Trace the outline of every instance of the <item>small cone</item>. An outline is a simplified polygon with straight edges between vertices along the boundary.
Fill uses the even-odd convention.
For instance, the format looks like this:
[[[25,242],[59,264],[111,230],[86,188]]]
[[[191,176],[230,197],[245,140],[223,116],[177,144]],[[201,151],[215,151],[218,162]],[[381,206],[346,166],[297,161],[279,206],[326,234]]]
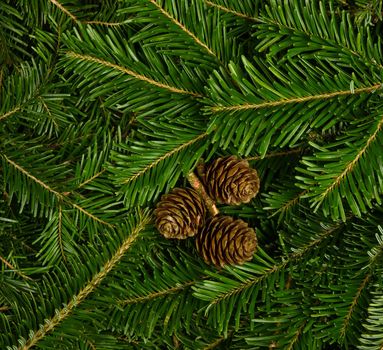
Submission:
[[[216,216],[208,219],[205,225],[196,237],[196,246],[197,250],[207,264],[212,264],[218,267],[222,267],[226,265],[241,264],[252,259],[257,246],[257,240],[255,230],[250,228],[247,223],[240,219],[236,220],[228,216]]]
[[[222,204],[237,205],[248,202],[257,195],[260,185],[260,181],[256,170],[250,167],[248,161],[239,159],[234,156],[228,156],[230,157],[219,158],[214,161],[204,169],[199,166],[199,175],[206,188],[208,195],[214,200]]]
[[[154,212],[156,219],[155,223],[158,230],[165,238],[172,239],[184,239],[196,235],[200,227],[202,227],[205,222],[206,208],[199,195],[194,189],[188,188],[175,188],[170,193],[163,195]]]

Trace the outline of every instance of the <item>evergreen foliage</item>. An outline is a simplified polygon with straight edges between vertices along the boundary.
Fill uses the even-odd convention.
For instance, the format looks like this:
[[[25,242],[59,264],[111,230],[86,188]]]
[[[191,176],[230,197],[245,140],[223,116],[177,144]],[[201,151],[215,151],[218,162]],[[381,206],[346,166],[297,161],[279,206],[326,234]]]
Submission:
[[[118,0],[0,0],[0,348],[8,350],[50,349],[368,349],[383,349],[383,111],[382,96],[383,62],[383,8],[381,0]],[[202,159],[207,162],[227,154],[246,158],[258,171],[261,181],[260,194],[249,203],[234,207],[219,206],[220,213],[247,221],[257,232],[259,247],[251,262],[218,270],[205,264],[196,251],[193,240],[168,241],[153,228],[153,209],[162,194],[187,183],[186,177]]]

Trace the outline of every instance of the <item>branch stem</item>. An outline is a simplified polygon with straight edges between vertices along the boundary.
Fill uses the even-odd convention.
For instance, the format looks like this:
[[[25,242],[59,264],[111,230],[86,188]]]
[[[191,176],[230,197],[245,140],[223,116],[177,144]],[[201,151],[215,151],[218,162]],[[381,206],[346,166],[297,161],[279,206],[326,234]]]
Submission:
[[[216,206],[214,202],[208,195],[202,183],[199,179],[194,173],[195,172],[192,172],[188,174],[187,178],[191,186],[199,193],[206,205],[209,211],[212,216],[215,216],[219,214],[219,211]]]

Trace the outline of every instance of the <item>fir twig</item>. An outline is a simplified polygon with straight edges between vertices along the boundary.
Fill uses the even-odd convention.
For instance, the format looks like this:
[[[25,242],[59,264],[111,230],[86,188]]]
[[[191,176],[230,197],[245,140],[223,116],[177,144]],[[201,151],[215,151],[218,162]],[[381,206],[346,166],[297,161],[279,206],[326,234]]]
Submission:
[[[49,192],[55,195],[58,200],[67,203],[81,212],[85,215],[94,220],[100,223],[109,227],[113,227],[113,225],[97,217],[86,210],[79,205],[71,201],[62,193],[60,193],[41,180],[37,178],[21,166],[10,159],[4,154],[2,155],[7,162],[27,177],[31,179],[42,187]]]
[[[381,130],[383,125],[383,117],[378,123],[376,128],[372,135],[367,139],[366,143],[363,148],[359,151],[353,160],[349,162],[341,174],[337,176],[334,180],[325,190],[320,196],[321,200],[322,200],[328,196],[335,188],[339,186],[341,182],[346,176],[352,172],[354,168],[358,163],[361,157],[365,154],[372,142],[374,142],[378,134]]]
[[[211,343],[202,349],[205,350],[211,350],[216,348],[220,345],[228,338],[232,336],[233,332],[232,330],[228,333],[227,337],[224,335],[215,340]]]
[[[3,158],[11,165],[27,177],[29,178],[38,184],[42,187],[49,192],[50,192],[60,199],[63,199],[63,196],[58,192],[41,180],[37,178],[22,167],[21,166],[10,159],[4,154],[2,154]]]
[[[236,111],[253,109],[253,110],[270,107],[283,106],[289,104],[298,103],[302,103],[315,100],[329,99],[337,97],[365,93],[370,93],[375,91],[380,88],[383,84],[379,83],[367,87],[355,89],[353,91],[349,90],[335,91],[336,92],[317,94],[319,95],[313,95],[301,97],[297,97],[288,99],[279,99],[281,100],[263,102],[255,104],[245,104],[230,106],[215,106],[211,107],[211,111],[215,113],[225,111]]]
[[[121,305],[135,304],[145,302],[171,294],[182,291],[196,284],[196,281],[190,281],[183,284],[173,287],[159,291],[148,294],[144,296],[137,297],[119,301],[118,303]]]
[[[69,17],[75,22],[78,20],[76,16],[74,15],[62,5],[59,1],[55,0],[48,0],[64,13]]]
[[[107,261],[99,272],[81,289],[77,295],[73,296],[69,303],[61,309],[57,311],[53,317],[46,321],[44,325],[39,330],[34,332],[31,338],[24,345],[17,348],[19,350],[27,350],[33,347],[64,320],[70,316],[74,309],[78,306],[100,285],[103,280],[118,263],[126,253],[138,237],[139,233],[144,230],[144,229],[149,222],[149,217],[144,217],[137,225],[130,234],[122,243],[111,258]]]
[[[139,177],[141,176],[151,169],[155,167],[161,162],[184,149],[199,141],[208,136],[207,132],[202,134],[198,136],[168,152],[164,155],[160,157],[132,176],[122,182],[125,184],[129,183],[135,180]]]
[[[372,276],[369,272],[362,281],[353,299],[346,316],[344,319],[341,330],[340,331],[340,338],[344,338],[345,337],[353,314],[361,296],[366,287],[370,281]]]
[[[304,321],[301,326],[300,326],[296,332],[288,345],[287,344],[286,350],[292,350],[296,347],[295,346],[299,340],[307,323],[307,321]]]
[[[2,115],[0,115],[0,121],[5,119],[17,112],[21,110],[21,107],[18,106]]]
[[[326,239],[335,233],[345,223],[341,222],[329,228],[324,230],[317,238],[288,256],[284,261],[277,265],[275,265],[270,269],[266,270],[262,275],[252,278],[250,278],[228,292],[225,292],[216,297],[210,304],[211,305],[217,304],[233,295],[241,292],[263,281],[273,274],[280,271],[290,264],[290,263],[301,259],[311,252],[311,250],[321,243]]]
[[[88,21],[83,21],[80,23],[91,25],[100,25],[108,27],[115,27],[120,26],[126,23],[122,22],[107,22],[95,20],[86,20]]]
[[[28,280],[32,280],[33,279],[26,275],[16,268],[4,258],[1,255],[0,257],[0,261],[4,263],[4,265],[5,265],[11,270],[24,279]]]
[[[11,307],[6,306],[0,306],[0,312],[5,312],[11,309],[9,308]]]
[[[70,51],[65,54],[70,57],[78,59],[78,60],[91,62],[107,67],[117,70],[132,77],[136,79],[147,83],[151,85],[159,87],[174,93],[190,95],[196,97],[202,97],[202,95],[190,91],[184,90],[168,85],[159,82],[137,73],[129,69],[107,61],[99,58],[88,55],[84,55]]]
[[[106,170],[105,168],[103,169],[88,179],[84,181],[77,186],[77,189],[81,189],[79,188],[83,187],[94,180],[95,179],[103,174]]]
[[[212,2],[207,0],[204,0],[205,3],[210,6],[215,7],[225,12],[230,13],[236,16],[243,18],[247,20],[258,22],[261,22],[259,18],[257,18],[250,16],[247,15],[226,7]]]
[[[216,54],[204,43],[194,34],[189,30],[180,22],[161,7],[156,1],[157,0],[149,0],[149,2],[153,4],[159,11],[173,23],[194,40],[196,44],[200,46],[206,50],[209,54],[215,57],[216,57]]]
[[[304,190],[295,196],[295,197],[284,203],[283,204],[280,208],[275,211],[272,215],[273,216],[279,213],[284,213],[292,209],[295,205],[299,203],[302,198],[308,193],[308,190]]]
[[[288,156],[292,154],[297,154],[302,153],[304,149],[302,148],[294,148],[294,149],[283,151],[275,152],[271,152],[266,154],[262,157],[263,156],[255,156],[246,158],[246,160],[250,161],[254,161],[261,160],[269,158],[284,156]]]
[[[58,239],[60,250],[62,256],[64,261],[66,261],[66,257],[64,251],[63,243],[62,238],[62,208],[61,204],[59,204],[58,211]]]

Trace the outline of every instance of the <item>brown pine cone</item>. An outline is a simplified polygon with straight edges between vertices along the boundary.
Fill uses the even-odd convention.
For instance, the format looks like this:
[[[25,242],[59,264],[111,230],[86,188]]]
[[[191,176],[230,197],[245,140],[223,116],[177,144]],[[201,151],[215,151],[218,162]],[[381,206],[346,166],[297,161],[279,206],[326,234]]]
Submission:
[[[205,220],[206,208],[197,191],[190,188],[175,188],[170,193],[163,195],[154,212],[156,217],[155,223],[158,230],[165,238],[172,239],[184,239],[196,235],[200,227],[204,226]]]
[[[219,158],[214,161],[203,169],[203,167],[198,168],[199,174],[209,196],[214,200],[222,204],[237,205],[248,202],[257,195],[260,185],[260,180],[256,170],[250,167],[248,161],[239,159],[234,156],[228,156],[230,157]]]
[[[226,265],[235,264],[242,264],[246,261],[251,260],[256,249],[257,245],[257,240],[255,230],[249,227],[247,223],[240,219],[236,220],[228,216],[215,216],[208,219],[205,225],[201,230],[196,237],[196,246],[197,250],[207,264],[211,264],[222,267]]]

